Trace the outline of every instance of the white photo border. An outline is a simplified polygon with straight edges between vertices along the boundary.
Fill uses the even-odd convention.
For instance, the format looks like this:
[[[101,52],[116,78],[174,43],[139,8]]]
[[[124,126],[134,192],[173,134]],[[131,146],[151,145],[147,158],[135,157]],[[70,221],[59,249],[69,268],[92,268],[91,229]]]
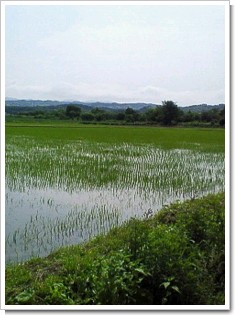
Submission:
[[[105,310],[125,311],[142,310],[170,310],[174,311],[181,310],[219,310],[230,310],[230,291],[231,287],[230,278],[230,274],[231,268],[230,263],[231,259],[230,254],[230,202],[230,143],[230,119],[231,115],[230,94],[230,6],[229,1],[142,1],[91,1],[3,1],[1,3],[1,309],[8,310],[53,310],[57,311],[62,310],[94,310],[98,311]],[[226,217],[225,233],[226,245],[225,249],[226,257],[225,292],[226,301],[224,305],[169,305],[165,306],[161,305],[94,305],[70,305],[72,306],[60,305],[5,305],[5,56],[5,8],[12,5],[16,6],[27,5],[84,5],[88,6],[91,5],[136,5],[140,6],[153,5],[203,5],[225,5],[225,105],[225,118],[226,122],[225,133],[225,189],[226,193],[225,204]]]

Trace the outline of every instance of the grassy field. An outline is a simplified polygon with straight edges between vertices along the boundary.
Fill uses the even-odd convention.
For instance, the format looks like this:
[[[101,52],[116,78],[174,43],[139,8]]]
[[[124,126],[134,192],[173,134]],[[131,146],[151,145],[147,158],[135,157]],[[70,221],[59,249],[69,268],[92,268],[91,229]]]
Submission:
[[[36,258],[22,264],[8,265],[6,269],[6,304],[15,305],[112,305],[223,305],[225,301],[224,289],[225,285],[224,264],[224,246],[225,242],[224,219],[224,193],[209,195],[201,199],[187,201],[183,203],[178,202],[163,209],[149,219],[143,220],[132,219],[121,227],[112,229],[106,236],[102,235],[84,244],[62,248],[45,258]]]

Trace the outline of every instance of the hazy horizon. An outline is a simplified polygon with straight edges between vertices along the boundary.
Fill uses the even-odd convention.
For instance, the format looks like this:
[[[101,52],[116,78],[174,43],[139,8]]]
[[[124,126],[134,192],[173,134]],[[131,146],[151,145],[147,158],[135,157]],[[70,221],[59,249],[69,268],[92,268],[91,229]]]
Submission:
[[[161,103],[147,102],[140,102],[142,101],[134,102],[123,102],[107,101],[103,101],[95,100],[97,101],[92,101],[86,100],[88,101],[78,100],[71,100],[73,99],[68,100],[46,99],[29,99],[23,98],[21,99],[9,97],[5,96],[5,101],[15,101],[13,100],[20,101],[41,101],[45,102],[49,101],[54,102],[69,102],[67,103],[73,102],[77,102],[86,104],[89,103],[96,103],[109,104],[113,104],[115,103],[120,105],[125,104],[136,104],[134,103],[144,104],[149,105],[147,104],[158,105],[162,105],[162,101]],[[205,105],[212,106],[225,105],[225,103],[219,103],[211,104],[213,103],[207,104],[209,103],[191,104],[186,104],[183,106],[176,103],[177,106],[179,107],[190,106]]]
[[[6,22],[5,33],[6,40],[5,53],[5,89],[6,97],[22,99],[93,102],[144,103],[160,104],[164,100],[173,100],[180,106],[199,104],[225,104],[225,5],[112,5],[105,5],[6,5],[5,17]]]

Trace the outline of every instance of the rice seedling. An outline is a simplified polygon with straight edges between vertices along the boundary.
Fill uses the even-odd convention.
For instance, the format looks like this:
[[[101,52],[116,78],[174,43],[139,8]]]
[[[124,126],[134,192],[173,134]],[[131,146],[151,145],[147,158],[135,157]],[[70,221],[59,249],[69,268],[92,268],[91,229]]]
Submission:
[[[16,132],[13,127],[7,132],[6,147],[6,257],[7,261],[21,261],[33,256],[43,256],[62,245],[74,244],[85,241],[98,234],[106,233],[113,227],[121,224],[132,217],[143,217],[148,209],[157,212],[162,206],[177,200],[189,199],[213,192],[224,190],[224,148],[223,138],[209,131],[206,138],[199,137],[202,131],[198,130],[198,136],[196,141],[195,130],[188,130],[189,135],[182,139],[181,131],[175,131],[173,139],[177,139],[176,143],[170,142],[169,137],[173,135],[172,130],[165,129],[166,135],[165,140],[153,141],[153,133],[158,140],[163,131],[155,128],[108,128],[110,133],[106,138],[107,128],[85,128],[77,130],[62,128],[50,131],[45,128],[38,128],[39,134],[35,134],[35,128],[22,128]],[[113,136],[117,131],[117,137]]]

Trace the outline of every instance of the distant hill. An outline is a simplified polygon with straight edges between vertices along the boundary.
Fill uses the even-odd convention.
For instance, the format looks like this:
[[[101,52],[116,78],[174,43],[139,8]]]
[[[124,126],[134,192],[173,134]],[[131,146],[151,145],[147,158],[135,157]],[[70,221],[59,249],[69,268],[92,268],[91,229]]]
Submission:
[[[225,104],[213,105],[202,104],[198,105],[192,105],[184,107],[181,107],[179,108],[186,112],[188,111],[195,112],[201,112],[208,111],[212,109],[217,109],[222,110],[225,106]]]
[[[6,98],[5,102],[6,106],[11,106],[32,107],[37,107],[41,106],[45,107],[58,106],[62,107],[67,105],[69,104],[78,105],[82,108],[90,109],[98,107],[98,108],[102,108],[108,110],[124,110],[130,107],[136,110],[139,110],[144,107],[155,107],[156,105],[157,104],[147,103],[118,103],[114,102],[110,103],[102,102],[92,102],[70,101],[60,101],[44,100],[46,101],[40,100],[21,100],[9,98]]]
[[[70,102],[64,102],[48,100],[27,100],[11,99],[7,98],[5,101],[5,105],[8,106],[16,106],[27,107],[44,106],[56,106],[65,104]],[[80,103],[79,101],[78,103]]]
[[[17,100],[17,98],[7,97],[6,96],[5,101],[10,101]]]
[[[133,109],[142,113],[146,112],[149,108],[154,108],[162,105],[150,103],[125,103],[109,102],[111,103],[103,102],[92,102],[70,101],[43,100],[21,100],[10,98],[6,98],[5,102],[6,108],[6,113],[12,114],[19,112],[26,112],[32,110],[55,110],[60,108],[64,108],[68,105],[77,105],[84,111],[89,111],[93,108],[97,107],[104,110],[109,111],[118,111],[127,109],[128,107]],[[214,105],[200,104],[198,105],[193,105],[182,107],[180,106],[178,107],[184,111],[199,112],[208,111],[214,108],[220,110],[224,108],[225,104]]]

